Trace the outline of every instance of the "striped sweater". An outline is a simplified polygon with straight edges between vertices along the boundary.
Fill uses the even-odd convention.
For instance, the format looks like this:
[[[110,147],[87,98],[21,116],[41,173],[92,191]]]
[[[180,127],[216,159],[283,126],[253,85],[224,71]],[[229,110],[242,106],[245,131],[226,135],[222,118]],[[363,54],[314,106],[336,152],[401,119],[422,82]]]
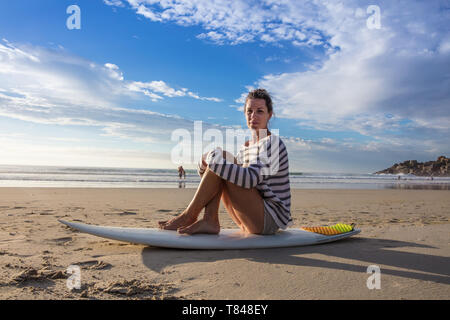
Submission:
[[[259,192],[264,202],[265,211],[269,213],[280,228],[285,229],[293,224],[290,211],[291,200],[289,176],[289,166],[287,148],[278,136],[271,135],[260,140],[255,144],[247,147],[243,144],[236,157],[237,164],[222,158],[222,149],[218,148],[209,152],[205,160],[210,169],[222,178],[244,188],[256,188]],[[206,169],[201,159],[198,164],[198,172],[201,177]]]

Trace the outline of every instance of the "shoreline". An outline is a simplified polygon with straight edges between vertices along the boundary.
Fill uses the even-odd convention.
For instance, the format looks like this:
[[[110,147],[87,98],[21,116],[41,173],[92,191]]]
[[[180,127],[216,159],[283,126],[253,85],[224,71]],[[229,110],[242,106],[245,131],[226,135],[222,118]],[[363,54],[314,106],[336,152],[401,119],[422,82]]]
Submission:
[[[291,190],[431,190],[450,191],[450,183],[412,183],[380,184],[365,184],[365,186],[356,187],[354,186],[349,187],[347,184],[316,183],[318,184],[309,183],[301,187],[297,186],[291,184]],[[113,186],[109,185],[103,186],[95,185],[91,186],[87,185],[80,186],[72,185],[68,186],[54,185],[45,186],[41,185],[37,186],[25,186],[21,185],[11,186],[4,186],[0,185],[0,190],[10,188],[39,188],[62,189],[154,189],[162,189],[166,190],[175,189],[195,189],[199,186],[197,182],[183,182],[175,185],[171,183],[166,185],[163,184],[151,186]],[[315,185],[318,187],[311,187]]]
[[[149,169],[115,168],[65,167],[19,166],[0,166],[0,187],[38,187],[65,188],[69,187],[88,188],[196,188],[200,182],[200,178],[196,172],[187,173],[186,179],[180,180],[175,169]],[[363,189],[375,190],[384,189],[417,189],[450,190],[450,177],[437,177],[433,180],[428,177],[418,177],[410,175],[375,175],[370,173],[318,172],[303,172],[299,174],[290,171],[290,181],[291,189]]]
[[[450,260],[450,203],[449,190],[382,190],[292,189],[292,215],[295,227],[354,222],[363,232],[351,238],[328,244],[289,248],[245,250],[180,250],[149,247],[105,239],[74,231],[58,222],[60,218],[101,225],[156,228],[159,221],[176,215],[186,208],[196,189],[112,188],[0,188],[0,256],[3,262],[0,266],[0,299],[261,299],[447,299],[450,295],[450,274],[448,267]],[[67,290],[65,270],[72,264],[81,267],[82,285],[80,290]],[[378,265],[381,270],[381,290],[369,290],[366,285],[368,265]],[[221,228],[237,228],[221,204],[219,211]]]

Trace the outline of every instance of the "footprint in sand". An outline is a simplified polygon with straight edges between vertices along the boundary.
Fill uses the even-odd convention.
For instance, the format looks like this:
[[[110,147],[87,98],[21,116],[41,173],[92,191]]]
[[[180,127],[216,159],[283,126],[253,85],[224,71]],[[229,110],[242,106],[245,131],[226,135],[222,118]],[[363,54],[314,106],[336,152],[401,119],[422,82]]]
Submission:
[[[121,216],[128,215],[135,215],[138,213],[131,211],[124,211],[118,214]]]
[[[109,269],[113,266],[112,265],[103,261],[97,260],[90,260],[88,261],[87,261],[75,263],[75,265],[77,265],[84,269],[93,270],[100,270]]]
[[[76,211],[83,210],[86,208],[82,207],[66,207],[67,211],[73,212]]]
[[[14,275],[9,283],[11,285],[23,284],[24,282],[31,281],[49,281],[54,282],[51,280],[60,279],[65,279],[69,276],[64,271],[60,270],[53,270],[47,267],[45,267],[39,270],[31,267],[26,267],[26,269],[15,275]]]
[[[54,214],[54,210],[43,210],[38,214],[41,215],[52,215]]]
[[[135,279],[129,280],[115,281],[103,284],[97,284],[94,289],[98,292],[102,292],[107,293],[113,295],[125,296],[129,297],[136,296],[146,297],[147,296],[152,297],[152,299],[174,299],[176,298],[167,294],[174,290],[173,284],[157,284],[145,283],[145,281]]]
[[[71,237],[64,237],[60,238],[50,239],[51,240],[49,241],[56,242],[57,245],[67,245],[65,244],[69,243],[73,241],[73,238]]]

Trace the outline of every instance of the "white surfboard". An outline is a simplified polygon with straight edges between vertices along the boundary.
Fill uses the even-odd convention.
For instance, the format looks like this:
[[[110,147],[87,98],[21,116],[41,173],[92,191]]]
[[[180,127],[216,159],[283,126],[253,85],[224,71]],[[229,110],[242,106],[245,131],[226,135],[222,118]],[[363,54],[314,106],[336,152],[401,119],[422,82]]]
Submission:
[[[350,237],[362,231],[358,229],[342,234],[328,236],[293,228],[278,231],[275,235],[265,235],[245,234],[239,229],[221,229],[220,233],[216,235],[204,234],[196,234],[192,235],[180,234],[176,231],[167,230],[163,230],[156,228],[130,228],[120,227],[98,226],[61,220],[58,221],[70,227],[86,233],[105,238],[138,244],[160,247],[190,249],[245,249],[268,248],[300,246],[310,245],[330,242]]]

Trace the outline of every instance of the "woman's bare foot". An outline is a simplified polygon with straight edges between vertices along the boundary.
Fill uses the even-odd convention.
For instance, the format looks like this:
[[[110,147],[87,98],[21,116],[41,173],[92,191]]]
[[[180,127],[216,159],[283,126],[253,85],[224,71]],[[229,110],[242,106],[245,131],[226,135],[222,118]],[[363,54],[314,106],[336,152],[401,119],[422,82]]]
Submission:
[[[208,234],[218,234],[220,231],[220,225],[218,221],[212,220],[201,219],[188,226],[184,227],[178,228],[178,232],[182,234],[195,234],[199,233]]]
[[[175,217],[168,221],[162,221],[158,222],[159,224],[160,229],[169,230],[176,230],[179,228],[188,226],[192,224],[196,221],[196,217],[194,217],[185,213],[182,213],[182,214],[176,217]]]

